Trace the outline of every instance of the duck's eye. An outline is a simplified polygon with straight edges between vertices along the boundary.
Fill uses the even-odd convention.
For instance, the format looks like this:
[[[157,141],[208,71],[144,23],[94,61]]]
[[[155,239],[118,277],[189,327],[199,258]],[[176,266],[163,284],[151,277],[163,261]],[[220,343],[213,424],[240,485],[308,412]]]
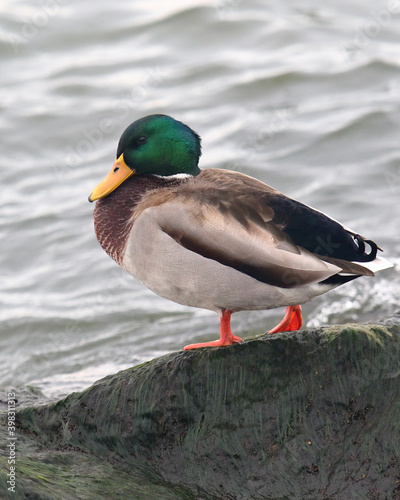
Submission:
[[[141,145],[147,142],[147,137],[143,136],[140,136],[138,139],[138,144]]]

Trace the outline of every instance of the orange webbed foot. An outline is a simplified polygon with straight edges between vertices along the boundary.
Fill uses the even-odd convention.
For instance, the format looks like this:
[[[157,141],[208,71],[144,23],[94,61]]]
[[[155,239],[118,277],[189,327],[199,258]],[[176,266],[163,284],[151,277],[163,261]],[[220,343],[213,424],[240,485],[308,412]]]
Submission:
[[[228,346],[233,344],[242,342],[241,338],[236,336],[232,336],[232,341],[228,343],[225,342],[220,339],[219,340],[201,343],[191,344],[184,347],[184,350],[188,350],[200,348],[205,347],[217,347]]]
[[[301,305],[295,306],[289,306],[286,308],[286,312],[284,317],[282,321],[274,328],[267,333],[274,333],[292,331],[298,330],[301,328],[303,321],[301,311]]]
[[[233,344],[242,342],[241,338],[232,334],[230,325],[231,311],[226,310],[222,310],[222,314],[220,320],[220,339],[215,341],[208,342],[202,343],[191,344],[184,347],[184,350],[190,350],[205,347],[217,347],[228,346]]]

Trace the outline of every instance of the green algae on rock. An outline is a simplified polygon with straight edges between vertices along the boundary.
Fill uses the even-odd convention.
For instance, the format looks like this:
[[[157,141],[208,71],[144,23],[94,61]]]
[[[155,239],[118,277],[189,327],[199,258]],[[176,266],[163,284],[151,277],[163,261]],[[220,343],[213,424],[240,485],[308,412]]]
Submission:
[[[74,393],[57,403],[20,409],[17,415],[20,449],[20,490],[34,492],[37,498],[85,498],[196,499],[308,499],[397,498],[400,494],[400,440],[395,437],[400,435],[400,325],[349,325],[329,327],[286,334],[266,335],[229,347],[174,353],[102,379],[81,393]],[[0,492],[4,487],[4,476],[0,474]]]

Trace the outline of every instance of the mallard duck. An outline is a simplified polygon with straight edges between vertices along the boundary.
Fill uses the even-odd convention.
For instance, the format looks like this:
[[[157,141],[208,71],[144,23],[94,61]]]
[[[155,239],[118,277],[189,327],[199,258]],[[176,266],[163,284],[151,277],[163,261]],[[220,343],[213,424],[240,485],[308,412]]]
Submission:
[[[91,202],[98,200],[94,212],[95,233],[101,246],[124,269],[156,294],[181,304],[216,311],[220,317],[220,340],[188,345],[184,350],[212,346],[226,346],[243,341],[240,337],[233,335],[230,325],[231,314],[238,311],[268,309],[286,306],[285,318],[270,333],[298,330],[302,324],[301,305],[320,295],[360,276],[373,276],[375,272],[392,266],[387,260],[376,255],[381,249],[373,242],[348,229],[322,213],[288,197],[258,180],[242,173],[220,169],[200,170],[198,165],[201,154],[201,138],[191,128],[167,115],[155,114],[139,119],[127,127],[119,141],[115,162],[110,172],[88,197]]]

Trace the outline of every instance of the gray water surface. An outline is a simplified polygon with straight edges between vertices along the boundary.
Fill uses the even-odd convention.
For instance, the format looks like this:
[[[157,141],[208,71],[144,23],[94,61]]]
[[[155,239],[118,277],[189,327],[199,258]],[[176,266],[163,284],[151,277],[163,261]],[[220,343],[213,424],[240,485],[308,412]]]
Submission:
[[[193,127],[203,138],[202,166],[235,169],[258,178],[283,192],[326,213],[381,245],[387,258],[399,265],[400,125],[400,2],[340,1],[326,5],[316,0],[275,2],[229,0],[213,1],[174,1],[172,6],[160,1],[78,2],[60,0],[44,3],[6,0],[0,2],[0,132],[0,207],[1,265],[0,305],[0,387],[34,386],[52,399],[82,389],[103,376],[181,348],[187,343],[218,338],[219,321],[215,313],[181,306],[155,296],[119,268],[100,248],[93,232],[92,206],[86,201],[89,193],[111,168],[120,134],[131,121],[150,113],[167,113]],[[391,269],[373,278],[361,278],[303,306],[306,326],[378,320],[392,315],[398,308],[400,283],[398,269]],[[237,313],[232,322],[235,333],[244,337],[262,333],[277,324],[285,310]]]

